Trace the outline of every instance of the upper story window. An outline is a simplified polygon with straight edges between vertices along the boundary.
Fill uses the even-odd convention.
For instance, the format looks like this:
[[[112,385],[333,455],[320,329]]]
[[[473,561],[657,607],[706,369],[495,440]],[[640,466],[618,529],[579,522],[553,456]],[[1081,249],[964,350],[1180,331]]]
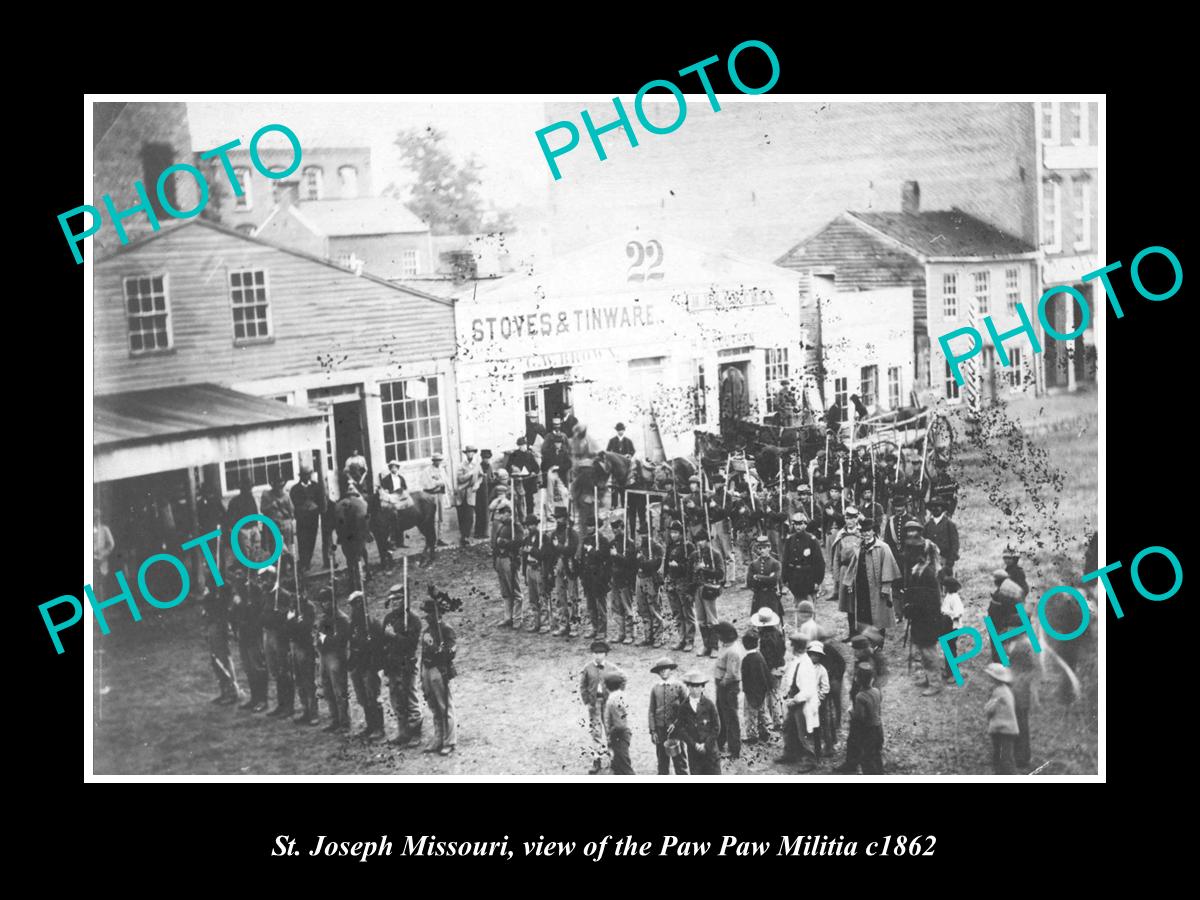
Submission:
[[[311,166],[304,169],[303,186],[303,200],[320,200],[323,196],[323,171],[321,167],[317,166]]]
[[[339,168],[338,171],[341,182],[340,189],[340,197],[343,199],[353,199],[358,197],[358,175],[357,170],[354,166],[346,165]]]
[[[982,270],[973,273],[974,293],[978,314],[987,315],[990,311],[990,271]]]
[[[845,423],[849,419],[848,406],[849,402],[848,395],[848,378],[844,377],[834,379],[834,395],[835,403],[839,409],[841,421]]]
[[[271,325],[268,294],[267,276],[265,270],[240,270],[230,272],[230,291],[232,307],[235,342],[242,342],[260,340],[271,337]]]
[[[131,355],[169,349],[172,345],[166,274],[157,274],[124,278],[124,293]]]
[[[234,174],[243,191],[242,196],[236,197],[235,208],[241,210],[248,210],[252,209],[253,203],[251,174],[249,169],[239,167],[234,169]]]
[[[902,371],[901,367],[888,367],[888,409],[898,409],[902,404]]]
[[[1061,217],[1060,213],[1061,199],[1061,190],[1059,182],[1055,179],[1044,179],[1042,187],[1042,247],[1049,252],[1058,252],[1061,248]]]
[[[401,275],[406,276],[414,276],[419,274],[418,254],[416,250],[412,249],[404,249],[401,255]]]
[[[1079,144],[1084,142],[1086,130],[1083,118],[1084,105],[1078,102],[1061,103],[1061,120],[1062,144]]]
[[[957,273],[943,273],[943,315],[945,319],[954,319],[958,317]]]
[[[1091,243],[1090,225],[1091,209],[1089,185],[1090,179],[1085,176],[1072,178],[1072,202],[1073,238],[1074,250],[1085,250],[1090,249]]]
[[[1041,102],[1040,107],[1040,121],[1041,137],[1045,143],[1055,143],[1058,135],[1058,111],[1057,104],[1050,102]]]
[[[788,348],[767,348],[764,352],[764,378],[766,394],[766,412],[771,413],[775,411],[775,398],[782,381],[789,377],[788,354]]]

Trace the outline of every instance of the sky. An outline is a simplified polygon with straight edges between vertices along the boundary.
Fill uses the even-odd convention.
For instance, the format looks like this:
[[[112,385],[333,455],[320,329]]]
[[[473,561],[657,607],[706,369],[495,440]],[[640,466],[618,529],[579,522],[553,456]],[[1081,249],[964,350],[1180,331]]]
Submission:
[[[246,147],[252,135],[265,124],[280,123],[292,128],[303,146],[370,146],[374,191],[378,194],[390,183],[408,184],[412,177],[400,166],[393,142],[397,132],[406,127],[434,127],[445,132],[448,149],[459,160],[473,154],[483,166],[480,195],[499,208],[544,205],[550,179],[534,132],[545,124],[541,102],[464,102],[448,97],[435,102],[310,102],[290,100],[274,102],[188,102],[188,109],[193,148],[202,151],[239,138]],[[287,143],[281,135],[264,136],[264,145]]]

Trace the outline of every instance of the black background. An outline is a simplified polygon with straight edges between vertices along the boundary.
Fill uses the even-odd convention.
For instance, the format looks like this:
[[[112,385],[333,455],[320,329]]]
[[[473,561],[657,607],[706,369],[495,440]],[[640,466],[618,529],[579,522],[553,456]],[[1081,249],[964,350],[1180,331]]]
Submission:
[[[875,782],[859,778],[826,785],[805,781],[628,784],[605,778],[580,785],[498,783],[110,784],[83,787],[82,627],[63,635],[68,652],[56,657],[36,605],[60,594],[79,594],[79,459],[85,457],[84,492],[90,490],[90,451],[74,428],[81,394],[79,331],[59,326],[80,303],[83,267],[75,265],[55,216],[83,202],[80,168],[82,94],[67,84],[28,99],[30,174],[10,173],[27,195],[19,222],[32,233],[9,232],[10,260],[28,283],[22,297],[9,297],[12,430],[10,600],[20,662],[10,653],[8,742],[21,756],[14,774],[32,793],[18,813],[29,850],[105,866],[106,872],[170,888],[184,878],[252,872],[277,879],[321,877],[416,887],[425,879],[439,892],[472,889],[480,878],[517,874],[525,885],[595,895],[629,887],[707,893],[724,877],[756,893],[766,884],[802,891],[812,876],[847,873],[846,858],[826,857],[779,883],[779,861],[704,857],[680,880],[669,860],[561,860],[378,859],[362,865],[351,860],[270,859],[276,834],[290,834],[305,848],[318,833],[349,840],[427,833],[454,840],[593,840],[609,834],[660,844],[665,833],[718,843],[726,832],[778,844],[780,834],[822,834],[866,841],[888,834],[938,835],[935,856],[880,860],[854,870],[863,880],[898,871],[937,873],[940,881],[903,882],[935,891],[976,884],[990,870],[1021,883],[1021,867],[1051,860],[1069,867],[1093,856],[1111,840],[1163,848],[1161,831],[1138,826],[1143,813],[1172,808],[1180,789],[1170,783],[1190,764],[1194,688],[1172,670],[1187,654],[1186,590],[1157,605],[1135,595],[1127,577],[1128,562],[1146,545],[1170,546],[1187,570],[1190,534],[1174,521],[1194,507],[1191,375],[1183,370],[1193,342],[1184,319],[1186,287],[1167,302],[1150,303],[1133,292],[1127,264],[1146,245],[1169,246],[1187,269],[1182,221],[1193,209],[1185,108],[1161,80],[1133,85],[1132,65],[1119,73],[1126,89],[1107,92],[1107,258],[1126,263],[1112,278],[1127,314],[1119,321],[1106,309],[1107,325],[1107,560],[1126,563],[1113,580],[1127,615],[1118,622],[1109,612],[1106,786],[1058,785],[1027,777],[1004,784]],[[1066,67],[1004,56],[1002,48],[1033,38],[1016,30],[997,45],[981,42],[994,58],[961,67],[985,74],[978,84],[946,64],[947,55],[901,30],[881,44],[856,46],[844,33],[725,26],[704,37],[640,32],[637,38],[605,31],[585,40],[577,27],[515,46],[510,38],[473,40],[444,30],[408,35],[394,29],[385,46],[268,54],[274,65],[213,55],[197,62],[191,74],[132,69],[119,81],[96,76],[89,89],[197,92],[362,90],[557,93],[588,91],[630,98],[641,85],[717,53],[723,62],[710,70],[716,92],[732,91],[722,65],[731,48],[748,37],[767,41],[777,53],[783,74],[770,95],[787,92],[914,91],[1105,91],[1117,79],[1091,70],[1104,55],[1095,47]],[[738,59],[747,84],[765,82],[752,50]],[[530,876],[562,873],[570,880],[530,882]],[[1142,574],[1150,588],[1163,585],[1149,565]],[[1068,69],[1087,78],[1055,80]]]

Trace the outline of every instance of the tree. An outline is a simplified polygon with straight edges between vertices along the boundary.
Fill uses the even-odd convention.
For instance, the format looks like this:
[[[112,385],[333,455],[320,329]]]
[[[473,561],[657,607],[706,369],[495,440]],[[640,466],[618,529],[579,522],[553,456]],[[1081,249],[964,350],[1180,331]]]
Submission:
[[[459,165],[443,145],[445,133],[429,126],[422,130],[411,128],[400,131],[394,143],[400,151],[401,162],[414,173],[415,181],[406,204],[413,213],[429,224],[434,234],[472,234],[487,231],[501,231],[510,227],[508,214],[488,210],[477,189],[481,182],[482,167],[472,155]],[[390,185],[383,193],[402,199],[400,188]]]

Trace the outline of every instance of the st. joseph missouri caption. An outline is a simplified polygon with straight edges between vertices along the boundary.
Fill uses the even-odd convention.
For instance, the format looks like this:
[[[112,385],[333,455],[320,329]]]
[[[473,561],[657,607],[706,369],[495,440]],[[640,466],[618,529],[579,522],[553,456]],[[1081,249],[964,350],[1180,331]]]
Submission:
[[[400,852],[395,855],[437,857],[493,856],[510,861],[516,849],[526,857],[572,857],[578,849],[582,855],[597,861],[607,854],[613,856],[858,856],[860,842],[844,840],[843,836],[807,835],[781,836],[777,845],[769,841],[747,841],[732,835],[723,835],[720,842],[684,840],[674,835],[665,835],[661,841],[637,841],[631,836],[616,838],[612,834],[588,843],[549,841],[540,835],[538,840],[516,842],[510,849],[508,835],[497,841],[457,841],[438,839],[436,835],[407,835],[399,839]],[[306,851],[296,848],[297,838],[284,834],[276,837],[270,856],[303,856],[353,857],[364,863],[373,857],[394,856],[394,843],[384,834],[376,841],[336,841],[325,835],[318,835],[314,846]],[[886,835],[869,842],[862,842],[865,856],[933,856],[937,836]]]

